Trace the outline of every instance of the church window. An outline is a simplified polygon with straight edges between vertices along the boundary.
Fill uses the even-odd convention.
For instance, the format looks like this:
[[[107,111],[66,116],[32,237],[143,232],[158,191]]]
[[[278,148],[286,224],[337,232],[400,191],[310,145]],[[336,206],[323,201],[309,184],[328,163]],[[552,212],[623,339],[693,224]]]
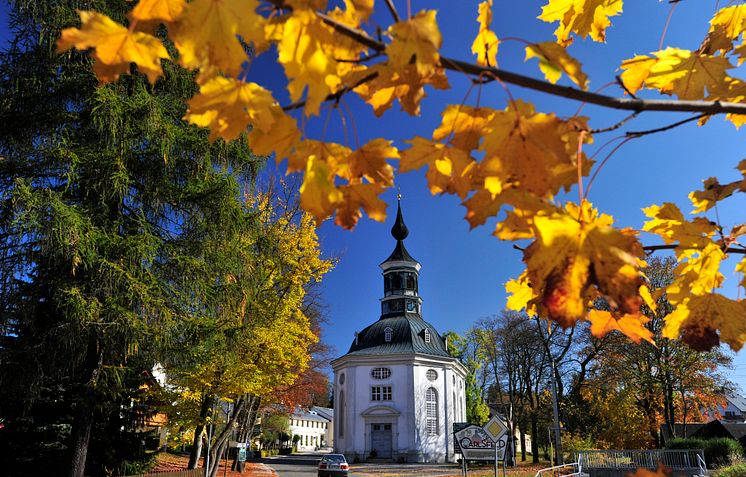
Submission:
[[[435,381],[438,377],[438,375],[437,371],[433,369],[429,369],[428,371],[427,369],[426,375],[427,379],[431,381]]]
[[[438,418],[437,413],[438,403],[437,392],[432,386],[426,390],[426,427],[428,435],[438,435]]]
[[[424,339],[425,343],[430,343],[431,341],[431,335],[430,330],[426,328],[424,331]]]
[[[376,368],[372,369],[371,373],[371,377],[378,380],[385,379],[389,378],[391,375],[391,370],[390,368],[380,367],[381,368]]]
[[[384,330],[385,337],[385,341],[387,342],[391,342],[392,341],[393,329],[390,327],[386,327]]]
[[[415,288],[415,282],[414,275],[410,273],[409,272],[406,276],[406,288],[410,290],[414,290]]]
[[[371,401],[392,401],[392,386],[373,386],[371,389]]]

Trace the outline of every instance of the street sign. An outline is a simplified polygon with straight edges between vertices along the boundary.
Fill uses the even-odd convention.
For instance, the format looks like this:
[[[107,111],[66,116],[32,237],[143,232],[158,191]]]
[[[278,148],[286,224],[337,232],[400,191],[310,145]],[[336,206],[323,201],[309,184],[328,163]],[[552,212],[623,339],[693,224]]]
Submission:
[[[466,460],[481,460],[488,461],[503,460],[508,441],[504,431],[500,438],[494,440],[485,428],[474,425],[470,425],[454,433],[454,440]]]
[[[229,447],[234,448],[246,448],[247,446],[248,445],[244,442],[240,442],[232,440],[230,440],[229,443]]]
[[[500,417],[496,415],[483,427],[484,429],[492,439],[493,441],[497,441],[508,431],[507,427]]]
[[[245,462],[246,460],[246,448],[239,448],[238,455],[238,461],[241,462]]]

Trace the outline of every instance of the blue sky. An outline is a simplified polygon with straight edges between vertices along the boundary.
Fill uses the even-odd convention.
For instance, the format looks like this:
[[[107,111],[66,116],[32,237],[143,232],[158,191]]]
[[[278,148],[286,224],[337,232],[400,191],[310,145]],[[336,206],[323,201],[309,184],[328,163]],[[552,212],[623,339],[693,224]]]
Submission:
[[[494,220],[470,232],[464,217],[465,210],[454,196],[432,197],[427,189],[423,170],[396,177],[403,196],[402,205],[410,234],[405,246],[422,264],[420,284],[424,318],[442,332],[449,330],[463,332],[479,318],[499,313],[505,304],[504,283],[522,271],[521,254],[508,242],[502,242],[491,236]],[[612,214],[619,225],[640,228],[645,220],[641,208],[667,201],[675,202],[685,211],[692,210],[686,195],[701,186],[701,181],[711,176],[730,181],[737,177],[735,166],[744,156],[744,133],[717,116],[702,128],[693,124],[626,143],[607,163],[595,183],[589,199],[604,212]],[[388,256],[395,244],[389,233],[394,214],[383,224],[364,218],[352,233],[326,222],[318,229],[325,255],[339,257],[339,263],[323,282],[324,298],[328,304],[329,323],[325,328],[325,340],[336,347],[338,356],[347,350],[355,332],[378,319],[383,286],[378,264]],[[623,15],[612,18],[613,26],[607,30],[607,44],[578,39],[568,51],[583,63],[592,91],[614,80],[622,60],[657,50],[671,6],[666,2],[627,0]],[[420,117],[409,117],[395,106],[378,120],[367,106],[350,94],[344,100],[354,117],[355,128],[361,144],[375,137],[386,137],[405,147],[402,141],[418,135],[430,137],[446,104],[460,103],[469,84],[464,77],[450,73],[451,91],[427,91]],[[470,46],[477,31],[477,1],[412,1],[412,12],[433,8],[438,10],[438,19],[444,39],[441,54],[472,61]],[[494,0],[493,27],[499,38],[518,38],[531,42],[551,40],[555,26],[537,20],[543,1],[516,1]],[[707,31],[707,21],[716,9],[716,0],[678,3],[662,46],[696,49]],[[250,79],[272,89],[282,104],[289,102],[279,80],[283,74],[270,52],[259,58],[251,68]],[[538,110],[566,116],[574,114],[580,104],[509,85],[512,95],[534,103]],[[524,64],[523,42],[507,40],[501,43],[497,59],[501,68],[541,77],[534,59]],[[642,130],[667,125],[688,116],[679,114],[645,113],[622,130]],[[608,127],[628,115],[624,112],[609,111],[588,105],[583,110],[593,128]],[[726,228],[745,221],[739,210],[744,210],[743,197],[733,197],[719,208],[721,222]],[[481,89],[481,105],[502,108],[506,106],[506,92],[494,82]],[[746,389],[746,352],[740,352],[728,377]],[[345,134],[338,113],[333,110],[324,139],[344,142]],[[307,121],[306,136],[320,140],[327,112],[323,109],[320,117]],[[726,276],[725,293],[735,298],[737,278],[733,273],[733,259],[722,270]],[[384,28],[391,22],[382,0],[376,2],[379,11],[372,20]],[[0,6],[0,44],[7,40],[7,3]],[[598,135],[586,151],[591,154],[620,132]],[[390,204],[389,211],[395,213],[396,191],[390,191],[383,197]],[[394,0],[401,14],[406,15],[406,1]],[[612,86],[602,92],[612,95],[622,95],[618,87]],[[642,236],[645,244],[661,243],[654,237]],[[572,190],[567,199],[576,200],[577,190]],[[474,92],[465,104],[475,104]],[[282,172],[273,167],[266,174]]]

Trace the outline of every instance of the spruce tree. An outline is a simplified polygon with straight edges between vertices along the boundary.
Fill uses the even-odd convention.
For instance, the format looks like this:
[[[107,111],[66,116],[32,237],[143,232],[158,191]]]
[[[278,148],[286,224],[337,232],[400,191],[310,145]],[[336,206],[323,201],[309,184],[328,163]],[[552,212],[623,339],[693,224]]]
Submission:
[[[124,462],[134,462],[144,456],[125,455],[127,436],[114,443],[116,432],[131,425],[116,421],[122,408],[131,402],[147,372],[170,339],[174,323],[194,309],[194,297],[207,290],[221,264],[205,263],[205,242],[215,246],[250,226],[251,218],[240,195],[252,182],[261,161],[251,155],[245,143],[209,143],[206,132],[183,123],[184,103],[195,91],[191,73],[165,62],[165,77],[152,86],[142,75],[125,75],[116,83],[99,88],[88,57],[81,52],[56,53],[55,43],[62,28],[78,24],[75,9],[96,9],[121,22],[131,3],[124,0],[68,1],[11,1],[12,43],[0,56],[0,313],[0,414],[5,426],[0,432],[0,465],[12,475],[36,475],[60,470],[61,462],[68,462],[70,476],[101,475]],[[103,448],[92,459],[88,447],[98,432],[122,452]]]

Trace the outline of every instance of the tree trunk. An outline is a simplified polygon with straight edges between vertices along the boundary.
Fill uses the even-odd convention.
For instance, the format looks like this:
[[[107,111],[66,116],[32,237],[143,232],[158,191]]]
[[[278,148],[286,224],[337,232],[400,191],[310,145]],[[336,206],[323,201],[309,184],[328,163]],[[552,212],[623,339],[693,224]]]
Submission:
[[[531,424],[532,440],[531,438],[532,446],[532,463],[539,463],[538,437],[538,420],[536,414],[532,412],[531,419]]]
[[[87,453],[94,421],[94,412],[96,401],[96,385],[103,360],[103,348],[99,349],[99,343],[95,336],[90,337],[86,354],[86,369],[84,378],[86,382],[83,395],[77,404],[74,420],[72,424],[71,463],[69,477],[83,477],[84,475],[87,457]]]
[[[525,437],[526,437],[525,431],[523,426],[521,426],[520,431],[521,453],[521,461],[524,462],[526,461],[526,441]],[[533,452],[533,447],[532,450]]]
[[[205,430],[205,426],[204,424],[200,424],[195,428],[192,448],[190,452],[190,457],[188,465],[188,469],[196,469],[199,462],[199,459],[202,452],[202,435]],[[211,412],[212,405],[214,401],[213,395],[205,395],[203,398],[200,410],[200,422],[205,423]]]

